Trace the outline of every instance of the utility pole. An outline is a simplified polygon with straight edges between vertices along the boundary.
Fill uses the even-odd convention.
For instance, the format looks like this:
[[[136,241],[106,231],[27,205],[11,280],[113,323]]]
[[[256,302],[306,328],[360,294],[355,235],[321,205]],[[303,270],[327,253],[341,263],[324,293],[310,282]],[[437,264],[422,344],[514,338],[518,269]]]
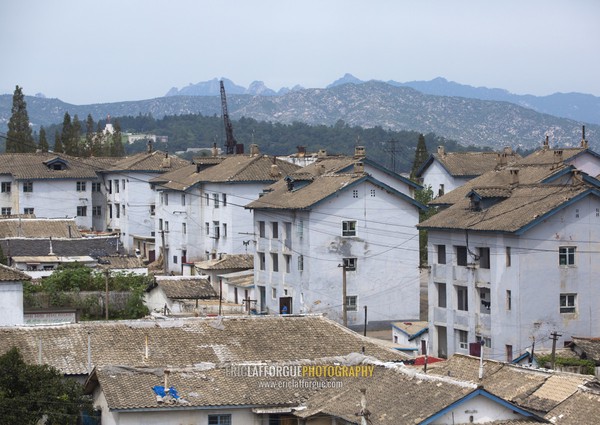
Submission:
[[[558,338],[562,336],[562,334],[559,334],[555,331],[551,333],[552,344],[551,361],[551,369],[555,370],[556,345],[556,341],[557,343]]]
[[[347,326],[347,312],[346,297],[347,299],[346,290],[347,286],[346,275],[346,266],[345,264],[342,264],[337,267],[341,267],[343,271],[342,292],[342,302],[343,300],[342,309],[342,316],[343,324],[346,328]]]
[[[364,323],[363,332],[363,336],[367,337],[367,307],[365,304],[364,309]],[[365,346],[362,346],[362,353],[364,356],[365,350]]]
[[[105,275],[105,291],[106,295],[105,306],[105,319],[108,320],[109,318],[109,276],[110,272],[109,269],[105,269],[104,273]]]
[[[219,278],[219,305],[218,316],[221,316],[222,314],[222,278]]]
[[[258,300],[253,300],[248,297],[247,297],[243,300],[246,305],[247,314],[250,315],[251,313],[250,304],[251,302],[255,302]]]
[[[387,141],[388,147],[383,149],[385,152],[390,154],[390,167],[389,169],[394,172],[396,172],[396,162],[397,144],[400,142],[397,140],[392,140],[394,139]]]

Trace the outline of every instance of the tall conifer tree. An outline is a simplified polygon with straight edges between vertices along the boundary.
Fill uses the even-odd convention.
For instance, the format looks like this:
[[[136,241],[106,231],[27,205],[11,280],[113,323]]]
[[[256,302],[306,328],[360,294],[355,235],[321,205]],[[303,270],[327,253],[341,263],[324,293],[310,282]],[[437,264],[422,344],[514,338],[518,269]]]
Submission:
[[[86,133],[84,147],[80,155],[85,157],[89,157],[92,153],[94,141],[94,121],[91,114],[88,114],[86,121]]]
[[[73,149],[71,145],[72,143],[72,123],[71,118],[68,112],[65,112],[63,122],[61,134],[61,152],[69,154],[71,153]]]
[[[60,133],[57,130],[55,133],[55,142],[53,152],[58,153],[63,153],[63,147]]]
[[[5,149],[7,153],[24,152],[35,152],[36,146],[31,129],[22,88],[17,85],[13,95],[12,114],[8,124],[7,140]]]
[[[423,134],[420,134],[419,136],[417,145],[415,153],[415,157],[410,175],[411,180],[416,181],[417,177],[416,175],[422,164],[426,162],[429,157],[429,153],[428,153],[425,141]]]
[[[80,156],[80,151],[82,150],[81,141],[81,134],[82,126],[77,114],[75,114],[73,118],[72,124],[71,141],[71,152],[66,152],[67,154],[75,156]]]
[[[40,129],[39,137],[38,148],[41,152],[48,152],[49,148],[48,142],[46,136],[46,132],[43,126]]]

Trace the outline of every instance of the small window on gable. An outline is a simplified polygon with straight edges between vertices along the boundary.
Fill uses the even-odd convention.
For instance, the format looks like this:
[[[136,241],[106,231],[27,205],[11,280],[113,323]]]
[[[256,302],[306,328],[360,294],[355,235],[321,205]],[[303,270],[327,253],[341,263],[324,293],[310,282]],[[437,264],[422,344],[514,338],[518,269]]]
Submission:
[[[353,189],[352,193],[353,197],[353,198],[357,198],[359,197],[358,195],[358,191],[357,189]]]
[[[575,209],[575,218],[579,218],[580,216],[579,209]]]
[[[376,191],[375,189],[371,189],[370,191],[370,195],[371,197],[375,197],[376,195]]]

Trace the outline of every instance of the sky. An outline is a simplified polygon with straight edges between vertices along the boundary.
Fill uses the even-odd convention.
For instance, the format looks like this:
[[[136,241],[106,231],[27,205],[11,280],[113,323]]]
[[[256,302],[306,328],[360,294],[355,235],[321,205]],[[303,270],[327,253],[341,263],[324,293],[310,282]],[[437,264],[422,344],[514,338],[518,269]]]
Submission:
[[[440,77],[463,84],[504,89],[516,94],[548,95],[557,92],[580,92],[600,96],[600,1],[593,0],[227,0],[0,0],[0,94],[12,94],[18,84],[26,95],[42,94],[78,105],[139,100],[164,96],[169,89],[223,77],[245,87],[257,79],[274,90],[299,85],[308,88],[324,87],[348,72],[362,80],[422,81]]]

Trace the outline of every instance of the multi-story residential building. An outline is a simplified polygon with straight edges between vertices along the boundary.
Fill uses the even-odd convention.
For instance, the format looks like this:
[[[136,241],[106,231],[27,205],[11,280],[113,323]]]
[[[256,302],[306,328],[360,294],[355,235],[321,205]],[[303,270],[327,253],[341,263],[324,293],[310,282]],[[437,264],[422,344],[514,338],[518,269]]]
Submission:
[[[519,159],[519,155],[514,153],[511,148],[505,148],[501,153],[491,152],[446,152],[444,146],[439,146],[436,153],[430,155],[417,172],[417,176],[426,188],[428,185],[433,191],[435,196],[441,196],[461,186],[470,180],[481,175],[486,172],[505,166]]]
[[[546,145],[543,149],[502,170],[489,172],[437,200],[448,207],[418,226],[428,231],[430,275],[429,282],[429,332],[433,355],[442,356],[469,352],[470,344],[481,343],[486,357],[510,361],[535,344],[535,349],[550,347],[555,334],[560,345],[574,336],[597,335],[600,331],[600,312],[596,307],[600,300],[600,289],[595,283],[600,272],[600,181],[575,168],[576,163],[595,176],[600,168],[600,157],[585,146],[571,149],[551,149]]]
[[[101,180],[103,184],[102,190],[106,191],[106,230],[120,232],[124,248],[128,252],[143,248],[142,243],[153,244],[156,235],[154,225],[155,195],[149,184],[150,180],[160,174],[186,166],[189,162],[160,151],[153,151],[150,144],[148,151],[140,153],[121,159],[112,166],[100,171]],[[145,257],[149,257],[147,249]]]
[[[163,236],[167,254],[163,257],[167,260],[166,271],[182,272],[182,263],[198,261],[216,257],[220,253],[234,254],[253,253],[253,223],[252,214],[244,209],[244,205],[257,198],[266,187],[300,168],[288,162],[259,153],[257,145],[252,145],[250,155],[236,155],[223,158],[213,157],[196,159],[196,164],[171,173],[167,173],[151,181],[156,190],[156,217],[158,234],[156,243],[159,250],[163,245]]]
[[[246,206],[254,211],[256,241],[255,278],[259,300],[258,309],[272,313],[323,313],[334,320],[351,325],[362,324],[365,319],[365,306],[373,307],[368,312],[369,322],[419,319],[419,239],[415,226],[418,222],[419,209],[424,207],[413,199],[412,194],[417,185],[409,180],[377,167],[371,167],[381,180],[366,172],[367,166],[362,149],[355,158],[324,158],[274,184],[257,200]],[[354,168],[348,171],[348,161]]]
[[[74,217],[78,227],[82,229],[90,229],[95,228],[94,214],[98,208],[102,208],[103,200],[94,196],[93,190],[100,181],[97,174],[98,167],[87,161],[61,154],[47,153],[0,154],[0,202],[1,214],[6,216],[24,214],[47,218]]]

